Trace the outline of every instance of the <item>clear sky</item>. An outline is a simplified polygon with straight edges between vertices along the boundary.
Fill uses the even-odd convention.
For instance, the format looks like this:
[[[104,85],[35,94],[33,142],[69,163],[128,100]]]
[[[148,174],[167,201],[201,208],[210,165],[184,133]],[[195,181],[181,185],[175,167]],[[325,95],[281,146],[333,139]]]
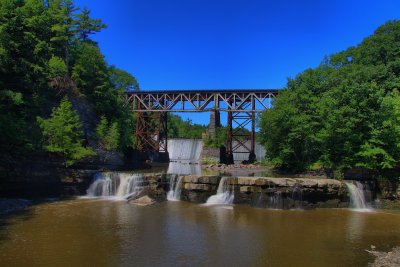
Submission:
[[[296,1],[282,0],[271,1],[265,0],[123,0],[105,1],[75,0],[76,5],[82,7],[86,6],[92,10],[92,17],[101,18],[108,27],[94,37],[109,63],[129,72],[136,77],[142,90],[163,89],[206,89],[255,88],[281,88],[285,86],[287,79],[308,68],[318,66],[324,56],[338,52],[361,42],[364,37],[371,35],[376,28],[388,20],[399,19],[400,13],[400,1],[396,0],[353,1],[349,0],[300,0]],[[192,113],[191,117],[195,122],[206,123],[205,116],[194,117]]]

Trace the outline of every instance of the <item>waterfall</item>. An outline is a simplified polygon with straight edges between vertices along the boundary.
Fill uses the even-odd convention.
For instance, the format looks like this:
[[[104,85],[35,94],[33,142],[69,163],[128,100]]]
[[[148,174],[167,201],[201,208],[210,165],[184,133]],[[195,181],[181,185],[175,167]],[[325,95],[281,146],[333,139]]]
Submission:
[[[216,195],[213,195],[208,198],[206,204],[226,204],[228,205],[233,203],[234,198],[234,194],[233,185],[228,185],[227,181],[227,177],[222,177],[219,183]]]
[[[170,162],[168,168],[167,173],[170,174],[189,175],[201,175],[201,167],[200,163],[196,162],[196,163],[185,161],[184,162],[180,161],[181,162]]]
[[[170,189],[168,193],[167,192],[167,197],[168,201],[179,201],[180,199],[181,192],[182,178],[184,176],[172,175],[171,174],[170,181]]]
[[[345,181],[346,186],[350,195],[350,203],[352,208],[357,210],[366,211],[371,210],[366,201],[364,192],[364,188],[363,184],[357,181]]]
[[[295,184],[293,188],[292,194],[293,206],[294,209],[302,209],[303,193],[303,189],[300,184]]]
[[[201,153],[203,145],[203,144],[202,140],[192,139],[171,139],[169,140],[168,141],[168,148],[169,156],[171,160],[183,160],[198,161],[200,158]]]
[[[282,192],[278,191],[275,192],[269,196],[268,201],[267,207],[271,209],[284,209],[284,201],[282,196]]]
[[[103,173],[98,173],[96,174],[93,182],[90,186],[87,191],[87,197],[99,197],[119,199],[125,199],[137,195],[141,192],[144,180],[142,175],[137,174],[133,174],[114,172],[105,172]]]
[[[192,139],[169,139],[168,142],[168,146],[169,156],[171,161],[169,165],[167,173],[185,175],[195,174],[197,175],[201,174],[201,167],[199,163],[200,158],[203,146],[202,140]]]

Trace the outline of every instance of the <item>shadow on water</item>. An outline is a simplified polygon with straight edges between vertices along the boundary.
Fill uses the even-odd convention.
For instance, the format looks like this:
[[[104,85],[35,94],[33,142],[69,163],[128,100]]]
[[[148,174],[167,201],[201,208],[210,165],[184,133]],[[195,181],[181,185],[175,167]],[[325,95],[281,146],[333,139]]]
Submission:
[[[0,242],[9,241],[10,239],[8,230],[10,226],[11,224],[12,226],[13,222],[18,220],[21,221],[26,221],[32,218],[33,214],[32,210],[29,208],[25,208],[23,209],[22,209],[6,213],[7,214],[1,214],[0,217]]]
[[[42,204],[56,202],[61,201],[61,199],[55,198],[47,198],[45,199],[36,199],[32,200],[20,199],[0,199],[0,242],[9,241],[10,239],[9,235],[9,231],[10,226],[16,222],[27,221],[33,218],[34,214],[34,207]],[[9,206],[11,202],[12,207],[7,208],[4,202],[8,202]]]

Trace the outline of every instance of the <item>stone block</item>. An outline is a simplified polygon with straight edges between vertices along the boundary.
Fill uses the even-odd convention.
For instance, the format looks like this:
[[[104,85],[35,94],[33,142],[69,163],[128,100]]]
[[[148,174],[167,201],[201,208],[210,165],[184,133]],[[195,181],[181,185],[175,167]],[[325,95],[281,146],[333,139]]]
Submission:
[[[221,177],[219,176],[202,176],[198,178],[198,181],[199,183],[210,184],[218,185],[220,181]]]
[[[189,175],[187,176],[183,176],[182,181],[185,183],[190,183],[209,184],[218,184],[220,179],[220,176],[215,176],[209,175],[211,176],[203,175]]]
[[[185,190],[194,191],[212,191],[213,189],[213,187],[209,184],[204,184],[188,183],[184,183],[184,188]]]
[[[238,177],[237,180],[237,184],[242,185],[255,185],[256,183],[257,178],[251,177]]]
[[[257,188],[253,186],[240,186],[240,191],[241,193],[245,193],[258,192]]]

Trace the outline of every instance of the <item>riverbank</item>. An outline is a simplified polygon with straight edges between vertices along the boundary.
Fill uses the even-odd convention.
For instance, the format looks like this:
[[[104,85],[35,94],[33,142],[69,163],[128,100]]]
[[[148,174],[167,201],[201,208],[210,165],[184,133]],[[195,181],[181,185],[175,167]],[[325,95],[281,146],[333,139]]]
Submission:
[[[371,267],[400,267],[400,247],[395,247],[392,251],[386,252],[382,252],[371,250],[373,251],[367,250],[368,254],[369,253],[375,256],[376,258],[374,262],[375,263],[370,264]]]

